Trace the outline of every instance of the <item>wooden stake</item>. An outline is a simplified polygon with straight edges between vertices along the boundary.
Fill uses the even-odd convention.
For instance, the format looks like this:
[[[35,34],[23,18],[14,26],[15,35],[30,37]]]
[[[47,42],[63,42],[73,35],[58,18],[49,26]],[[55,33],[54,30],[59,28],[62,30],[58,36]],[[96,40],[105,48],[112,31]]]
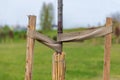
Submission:
[[[110,80],[110,53],[111,43],[112,33],[110,33],[106,35],[105,38],[105,44],[104,57],[104,69],[103,76],[103,80]],[[112,19],[111,18],[107,18],[106,21],[106,27],[108,27],[112,26]]]
[[[63,53],[60,54],[54,53],[53,58],[53,65],[52,63],[53,67],[53,69],[52,72],[53,70],[52,75],[52,80],[65,80],[65,54]]]
[[[57,69],[58,66],[58,62],[57,59],[58,57],[56,53],[55,54],[54,52],[53,57],[52,70],[52,80],[57,80],[57,77],[58,73],[57,75],[58,71],[58,67]]]
[[[56,80],[60,80],[60,54],[58,54],[58,79]]]
[[[27,37],[27,45],[26,58],[26,67],[25,76],[25,80],[32,80],[32,70],[33,58],[34,44],[34,39],[33,39],[29,37]],[[35,30],[36,22],[36,16],[31,16],[30,14],[29,19],[29,24],[27,30]]]
[[[52,57],[52,80],[56,80],[55,79],[56,74],[55,76],[55,69],[56,71],[55,66],[56,66],[55,63],[55,52]]]
[[[60,80],[64,80],[65,78],[65,54],[63,52],[60,56]]]

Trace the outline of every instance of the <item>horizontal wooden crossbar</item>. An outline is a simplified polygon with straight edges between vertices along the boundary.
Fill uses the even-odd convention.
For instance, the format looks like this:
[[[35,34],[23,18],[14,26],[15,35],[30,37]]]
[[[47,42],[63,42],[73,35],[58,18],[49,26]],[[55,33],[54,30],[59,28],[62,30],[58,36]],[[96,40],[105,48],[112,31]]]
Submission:
[[[59,42],[73,42],[77,41],[84,40],[97,37],[104,36],[112,32],[112,26],[108,27],[101,27],[96,29],[88,30],[80,32],[76,32],[68,33],[60,34],[58,38],[58,41],[56,41],[52,39],[51,39],[48,37],[38,32],[32,30],[28,30],[27,34],[28,36],[29,37],[38,41],[44,44],[54,50],[58,52],[60,52],[61,48],[60,50],[60,46]]]

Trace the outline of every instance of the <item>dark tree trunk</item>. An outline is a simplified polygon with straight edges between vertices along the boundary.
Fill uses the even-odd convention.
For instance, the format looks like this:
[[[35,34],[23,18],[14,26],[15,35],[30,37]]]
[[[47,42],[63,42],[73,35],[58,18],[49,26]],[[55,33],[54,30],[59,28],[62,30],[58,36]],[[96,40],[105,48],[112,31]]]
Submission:
[[[58,0],[58,37],[59,39],[59,35],[63,33],[63,0]],[[62,42],[58,43],[60,44],[60,47],[61,51],[60,49],[61,52],[57,52],[60,53],[62,52],[62,46]]]

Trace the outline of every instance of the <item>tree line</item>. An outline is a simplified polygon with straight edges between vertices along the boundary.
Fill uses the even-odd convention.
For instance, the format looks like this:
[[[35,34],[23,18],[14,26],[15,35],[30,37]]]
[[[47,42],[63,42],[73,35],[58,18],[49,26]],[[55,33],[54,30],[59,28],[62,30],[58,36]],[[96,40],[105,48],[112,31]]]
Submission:
[[[0,26],[0,42],[4,42],[16,40],[21,39],[26,39],[26,31],[21,30],[21,31],[12,30],[10,26],[6,25],[4,26]]]
[[[54,14],[54,7],[52,3],[43,3],[40,13],[40,18],[39,16],[40,22],[40,30],[38,31],[42,32],[46,32],[47,34],[47,32],[52,30],[54,26],[56,27],[58,26],[54,24],[54,17],[55,19]],[[1,26],[0,29],[0,43],[1,41],[5,42],[7,39],[12,39],[10,40],[17,39],[15,40],[20,39],[26,39],[26,30],[22,31],[24,30],[20,31],[17,31],[11,30],[9,26],[7,25],[3,26]],[[118,12],[114,13],[110,15],[112,17],[113,21],[113,33],[114,39],[116,43],[120,43],[120,13]],[[52,36],[55,37],[56,39],[56,36]]]

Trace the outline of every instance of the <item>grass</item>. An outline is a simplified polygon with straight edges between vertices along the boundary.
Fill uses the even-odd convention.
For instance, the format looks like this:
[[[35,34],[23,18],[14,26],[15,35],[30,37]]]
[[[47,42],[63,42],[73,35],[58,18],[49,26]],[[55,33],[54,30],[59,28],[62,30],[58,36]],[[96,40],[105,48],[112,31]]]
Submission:
[[[86,41],[82,43],[79,42],[75,43],[65,43],[64,50],[64,51],[66,54],[66,67],[67,65],[66,72],[66,80],[102,80],[103,66],[104,49],[104,45],[102,44],[93,44],[88,41]],[[26,42],[24,41],[19,41],[21,42],[9,43],[1,43],[0,46],[0,80],[24,80],[25,66],[26,48]],[[55,52],[45,46],[36,42],[34,52],[34,57],[33,76],[33,80],[52,80],[51,78],[52,58],[52,54]],[[119,61],[120,56],[119,51],[120,53],[120,45],[118,44],[113,44],[111,51],[111,80],[120,80],[120,59]]]

